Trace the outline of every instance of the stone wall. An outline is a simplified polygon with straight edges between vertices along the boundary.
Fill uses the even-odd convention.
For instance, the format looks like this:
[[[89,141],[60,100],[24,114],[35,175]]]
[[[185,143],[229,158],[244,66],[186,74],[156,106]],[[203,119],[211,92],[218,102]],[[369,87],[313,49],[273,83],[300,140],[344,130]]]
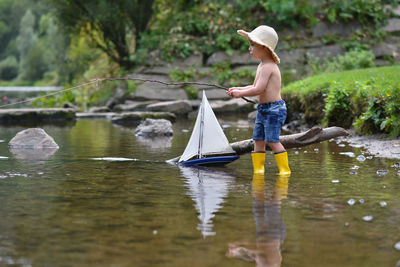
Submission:
[[[302,78],[308,73],[310,61],[321,60],[345,54],[343,43],[335,42],[335,38],[341,40],[348,38],[356,32],[361,35],[364,30],[360,24],[332,24],[324,22],[320,22],[310,30],[301,28],[279,33],[280,39],[276,51],[281,60],[280,66],[284,83]],[[169,74],[172,70],[191,70],[195,73],[195,77],[192,81],[217,84],[211,68],[214,64],[223,63],[228,63],[235,74],[245,69],[255,72],[258,62],[248,53],[241,54],[235,51],[231,56],[224,52],[216,52],[208,58],[204,58],[200,55],[194,55],[188,58],[171,63],[163,62],[155,51],[149,57],[148,64],[131,75],[134,77],[149,80],[157,80],[170,83]],[[380,29],[388,34],[383,41],[369,47],[375,55],[377,67],[400,62],[400,7],[392,10],[393,18],[389,20],[387,25]],[[183,86],[168,86],[160,84],[144,82],[138,85],[134,94],[129,96],[132,100],[155,100],[159,101],[186,100],[193,96],[193,91],[190,95]],[[196,98],[201,99],[200,90],[206,90],[207,96],[210,100],[221,99],[228,99],[224,90],[206,86],[197,85],[192,88],[199,91]],[[252,83],[252,81],[244,79],[239,82],[244,85]],[[332,40],[327,43],[327,39]]]

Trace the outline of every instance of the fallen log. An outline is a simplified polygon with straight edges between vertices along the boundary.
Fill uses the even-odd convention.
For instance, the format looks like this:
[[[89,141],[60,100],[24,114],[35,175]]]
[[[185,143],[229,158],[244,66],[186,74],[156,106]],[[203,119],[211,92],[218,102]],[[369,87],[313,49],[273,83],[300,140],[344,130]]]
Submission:
[[[280,141],[286,149],[297,148],[302,147],[316,143],[318,143],[332,139],[341,136],[347,136],[350,134],[346,130],[340,127],[330,127],[326,128],[318,127],[314,127],[305,132],[287,135],[280,136]],[[254,146],[254,142],[251,138],[246,140],[239,141],[230,144],[235,152],[239,155],[249,153],[253,150]],[[176,157],[167,161],[169,163],[177,163],[180,157]],[[270,150],[267,144],[266,146],[266,150]]]
[[[341,136],[347,136],[350,134],[346,130],[340,127],[332,127],[326,128],[318,127],[314,127],[305,132],[287,135],[280,136],[280,141],[286,149],[297,148],[325,141]],[[254,145],[254,140],[250,139],[245,140],[233,143],[230,144],[235,151],[239,155],[249,153],[253,151]],[[266,146],[266,150],[270,150],[267,144]]]

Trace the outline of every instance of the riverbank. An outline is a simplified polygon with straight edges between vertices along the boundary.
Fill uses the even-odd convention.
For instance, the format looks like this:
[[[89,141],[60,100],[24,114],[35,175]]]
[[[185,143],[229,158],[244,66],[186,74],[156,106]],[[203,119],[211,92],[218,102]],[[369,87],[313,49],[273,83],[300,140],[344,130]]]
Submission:
[[[400,159],[400,138],[389,139],[384,135],[379,134],[373,135],[359,135],[352,133],[348,136],[337,137],[337,141],[345,142],[349,143],[351,147],[361,147],[365,149],[367,153],[374,155],[376,157],[394,159]]]

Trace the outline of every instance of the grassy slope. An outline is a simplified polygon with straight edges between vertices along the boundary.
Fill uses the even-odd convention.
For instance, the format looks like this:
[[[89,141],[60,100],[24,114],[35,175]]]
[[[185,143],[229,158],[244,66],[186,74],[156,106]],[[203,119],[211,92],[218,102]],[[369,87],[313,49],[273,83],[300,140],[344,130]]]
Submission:
[[[332,73],[321,74],[309,77],[303,80],[294,82],[283,88],[283,92],[291,94],[306,95],[318,91],[326,89],[331,83],[335,81],[342,84],[345,87],[349,87],[357,81],[362,83],[372,79],[374,79],[376,87],[376,90],[382,90],[394,87],[400,85],[400,65],[396,65],[397,66],[380,67],[347,71]]]

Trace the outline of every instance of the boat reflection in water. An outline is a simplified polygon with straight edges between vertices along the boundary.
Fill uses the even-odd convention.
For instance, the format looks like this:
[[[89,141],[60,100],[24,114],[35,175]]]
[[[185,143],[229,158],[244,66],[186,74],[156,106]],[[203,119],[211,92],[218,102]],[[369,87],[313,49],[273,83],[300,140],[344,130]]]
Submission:
[[[255,261],[257,266],[280,266],[282,261],[281,246],[285,238],[286,232],[286,227],[281,217],[281,199],[287,199],[289,176],[278,176],[272,195],[269,199],[266,195],[266,187],[264,177],[264,175],[260,175],[254,174],[252,182],[253,208],[254,219],[256,224],[256,242],[238,242],[230,243],[227,254],[225,254],[229,257],[242,259],[248,261]]]
[[[229,173],[227,169],[210,168],[202,167],[187,167],[180,165],[178,165],[184,178],[189,190],[188,193],[195,203],[195,207],[198,212],[198,217],[200,222],[196,228],[201,231],[203,237],[214,235],[212,218],[214,217],[217,211],[221,208],[225,198],[227,195],[229,186],[234,180],[234,174]]]

